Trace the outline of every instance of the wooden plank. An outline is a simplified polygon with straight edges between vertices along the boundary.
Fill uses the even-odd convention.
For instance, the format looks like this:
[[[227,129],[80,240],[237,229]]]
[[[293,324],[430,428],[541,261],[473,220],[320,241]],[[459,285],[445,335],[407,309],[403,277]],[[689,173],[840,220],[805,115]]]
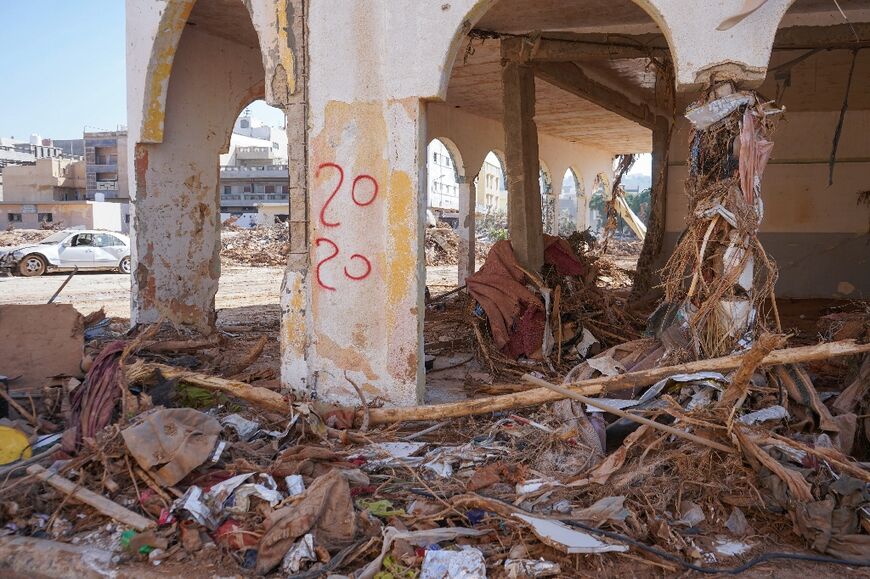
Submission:
[[[111,518],[140,532],[156,526],[156,523],[110,500],[87,489],[81,487],[69,480],[38,465],[32,465],[26,468],[28,474],[48,484],[58,491],[94,508],[102,514]]]

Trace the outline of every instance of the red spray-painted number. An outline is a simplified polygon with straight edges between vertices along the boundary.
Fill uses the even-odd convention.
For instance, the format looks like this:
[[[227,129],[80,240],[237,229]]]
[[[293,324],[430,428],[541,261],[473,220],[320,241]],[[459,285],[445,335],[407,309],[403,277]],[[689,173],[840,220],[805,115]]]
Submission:
[[[336,291],[335,287],[327,285],[322,279],[321,274],[321,267],[327,262],[337,257],[339,253],[339,248],[333,241],[325,238],[319,238],[314,241],[317,248],[323,243],[331,245],[334,251],[331,255],[323,259],[317,263],[315,273],[316,279],[319,285],[323,288],[330,291]]]
[[[353,275],[349,273],[347,267],[344,268],[344,273],[349,279],[357,281],[362,280],[366,278],[370,275],[372,267],[370,262],[365,256],[358,254],[353,254],[350,259],[351,260],[356,259],[362,261],[365,265],[365,270],[363,274],[357,275]]]
[[[353,179],[351,187],[351,199],[357,207],[367,207],[374,203],[379,193],[379,184],[375,178],[367,174],[360,174]],[[327,210],[340,191],[345,179],[344,169],[336,163],[328,162],[319,165],[314,177],[319,177],[323,169],[333,169],[338,171],[339,180],[326,200],[319,214],[320,224],[325,227],[341,227],[341,221],[328,221],[326,215]],[[341,251],[337,243],[327,238],[319,238],[314,241],[317,248],[323,243],[332,246],[333,252],[318,262],[315,271],[316,280],[319,286],[329,291],[336,291],[336,287],[327,284],[322,280],[321,268],[328,262],[338,257]],[[362,262],[363,269],[362,273],[351,273],[347,264],[343,269],[345,277],[352,281],[361,281],[370,276],[372,269],[371,261],[365,256],[359,253],[353,253],[347,262]],[[358,189],[368,189],[361,186],[367,181],[370,185],[369,199],[361,201],[358,197]],[[359,271],[359,267],[354,267],[355,271]]]
[[[353,180],[351,195],[355,204],[362,207],[370,205],[374,202],[378,194],[379,188],[377,181],[371,175],[359,175]],[[373,186],[373,190],[370,198],[367,202],[362,202],[357,199],[356,194],[358,184],[363,181],[369,181]]]
[[[336,169],[339,173],[339,180],[332,192],[324,204],[320,212],[320,221],[323,226],[328,227],[335,227],[340,226],[340,222],[328,222],[325,215],[328,207],[338,193],[344,181],[344,171],[342,167],[334,163],[323,163],[318,168],[315,174],[315,178],[319,177],[322,170],[326,168],[331,168]]]

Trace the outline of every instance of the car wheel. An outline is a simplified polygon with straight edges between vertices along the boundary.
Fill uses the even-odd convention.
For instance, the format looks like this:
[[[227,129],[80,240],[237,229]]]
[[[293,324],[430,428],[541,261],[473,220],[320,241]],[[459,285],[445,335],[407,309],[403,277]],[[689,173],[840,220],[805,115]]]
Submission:
[[[27,277],[41,276],[46,270],[46,262],[44,258],[37,254],[31,254],[24,257],[20,262],[18,267],[20,275]]]
[[[131,260],[129,256],[122,259],[119,265],[119,272],[123,274],[131,274]]]

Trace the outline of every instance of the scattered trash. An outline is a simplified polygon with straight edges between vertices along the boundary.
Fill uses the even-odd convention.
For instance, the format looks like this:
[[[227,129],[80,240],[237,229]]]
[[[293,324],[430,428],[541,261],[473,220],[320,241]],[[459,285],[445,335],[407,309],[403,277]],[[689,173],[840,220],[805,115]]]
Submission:
[[[756,411],[745,414],[739,419],[741,423],[751,425],[776,420],[785,420],[789,418],[789,412],[782,406],[778,405],[775,405]]]
[[[317,561],[317,556],[314,547],[314,536],[309,533],[304,535],[301,539],[290,548],[284,556],[281,565],[282,572],[289,574],[294,574],[299,572],[303,566],[303,562],[310,561]]]
[[[486,579],[486,563],[482,553],[477,549],[469,547],[458,551],[442,550],[427,550],[422,565],[420,579],[451,579],[455,578],[478,579]]]
[[[244,418],[238,414],[232,414],[221,418],[220,423],[225,427],[229,427],[235,431],[240,440],[247,441],[251,439],[258,431],[260,427],[259,423]]]
[[[26,434],[20,430],[9,426],[0,425],[0,465],[5,465],[22,459],[26,459],[32,456],[31,444]]]
[[[533,517],[521,514],[514,514],[515,517],[529,524],[535,534],[545,543],[568,554],[584,553],[626,552],[630,548],[626,545],[610,544],[599,540],[589,534],[571,528],[558,521]]]
[[[507,559],[504,563],[504,567],[508,577],[511,579],[523,579],[551,577],[561,575],[562,571],[558,563],[553,562],[542,559],[537,560],[523,559]]]
[[[157,409],[141,417],[141,422],[122,431],[122,435],[129,451],[143,469],[151,473],[158,482],[165,486],[174,485],[211,457],[217,443],[217,438],[221,431],[220,423],[212,417],[189,408]]]

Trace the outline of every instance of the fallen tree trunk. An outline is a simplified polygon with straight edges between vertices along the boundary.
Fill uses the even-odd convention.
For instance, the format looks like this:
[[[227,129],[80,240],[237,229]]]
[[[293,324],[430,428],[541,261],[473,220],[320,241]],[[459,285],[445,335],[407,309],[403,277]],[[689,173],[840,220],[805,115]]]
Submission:
[[[439,420],[533,406],[564,399],[564,395],[545,388],[538,388],[513,394],[468,400],[460,402],[426,406],[369,409],[370,425],[410,421]],[[736,369],[742,364],[744,353],[728,356],[606,377],[601,377],[564,385],[578,394],[587,395],[624,390],[640,386],[647,386],[672,375],[708,371],[727,371]],[[825,359],[870,352],[870,344],[857,344],[853,339],[835,342],[773,351],[762,360],[760,367]]]
[[[189,352],[217,347],[221,342],[221,337],[218,333],[207,338],[187,340],[169,340],[148,342],[142,345],[140,349],[156,353],[177,352]]]
[[[534,406],[562,399],[566,396],[547,388],[537,388],[508,395],[487,397],[437,405],[369,409],[369,425],[419,421],[435,421]],[[226,394],[244,400],[261,408],[284,414],[292,413],[292,404],[281,395],[274,391],[240,382],[188,371],[161,364],[138,362],[126,368],[126,377],[129,382],[151,381],[158,370],[165,379],[181,379],[190,384]],[[704,371],[730,371],[741,366],[745,353],[607,377],[601,377],[564,385],[579,395],[592,395],[650,385],[669,376]],[[870,344],[858,344],[853,339],[835,342],[773,351],[760,362],[760,367],[827,359],[870,352]],[[364,413],[360,410],[356,419],[361,421]]]

